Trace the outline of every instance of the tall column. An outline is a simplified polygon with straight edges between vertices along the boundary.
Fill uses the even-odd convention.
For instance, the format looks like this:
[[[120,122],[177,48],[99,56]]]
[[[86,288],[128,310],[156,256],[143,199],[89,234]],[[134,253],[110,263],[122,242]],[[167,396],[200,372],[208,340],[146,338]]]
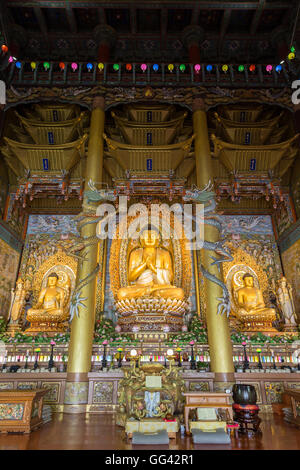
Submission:
[[[227,317],[217,313],[217,308],[219,303],[218,298],[222,297],[223,293],[221,287],[205,278],[206,298],[207,304],[206,317],[211,363],[211,368],[215,375],[215,380],[214,384],[215,390],[225,390],[234,380],[234,370],[231,339]],[[196,168],[197,186],[200,188],[204,187],[209,181],[213,182],[213,171],[206,115],[204,101],[200,98],[196,98],[193,104],[193,124],[195,136],[195,150]],[[224,280],[216,265],[211,266],[212,261],[210,257],[216,253],[207,250],[201,250],[201,260],[205,269],[221,280]],[[219,232],[216,227],[209,225],[204,225],[204,232],[205,240],[212,242],[218,241],[219,237]]]
[[[108,25],[99,25],[95,27],[93,33],[94,37],[98,44],[98,61],[104,63],[108,63],[110,59],[110,54],[113,47],[116,41],[117,37],[116,31],[112,27]]]
[[[83,302],[85,306],[79,306],[79,316],[74,316],[71,327],[71,334],[69,348],[69,354],[64,406],[64,411],[71,413],[82,413],[86,411],[86,406],[88,399],[88,372],[90,372],[92,351],[95,318],[96,296],[96,277],[80,290],[80,298],[87,298]],[[97,183],[102,181],[103,163],[103,138],[105,114],[103,97],[96,97],[94,100],[91,118],[87,160],[86,165],[85,186],[85,190],[88,190],[87,184],[90,179]],[[85,261],[79,261],[76,282],[78,284],[83,279],[93,272],[96,267],[98,260],[98,245],[93,245],[88,247]],[[96,224],[84,225],[81,232],[81,236],[88,237],[96,235]]]

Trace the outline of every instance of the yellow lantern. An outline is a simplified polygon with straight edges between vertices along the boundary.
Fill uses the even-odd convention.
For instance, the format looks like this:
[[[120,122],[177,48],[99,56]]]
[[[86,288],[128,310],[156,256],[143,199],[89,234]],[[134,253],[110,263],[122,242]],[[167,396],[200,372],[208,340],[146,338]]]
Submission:
[[[36,62],[31,62],[31,65],[30,63],[32,70],[34,70],[36,69]]]
[[[295,59],[295,53],[294,52],[290,52],[288,55],[288,59],[291,60]]]
[[[168,66],[168,70],[171,72],[173,72],[174,69],[174,65],[173,64],[169,64]]]
[[[98,63],[98,68],[101,73],[104,69],[104,64],[102,63]]]

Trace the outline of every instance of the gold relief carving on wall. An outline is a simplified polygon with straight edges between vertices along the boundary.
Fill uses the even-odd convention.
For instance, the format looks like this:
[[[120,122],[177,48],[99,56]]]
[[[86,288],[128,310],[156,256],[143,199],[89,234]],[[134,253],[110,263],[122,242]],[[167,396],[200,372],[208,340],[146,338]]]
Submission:
[[[93,394],[92,402],[96,404],[97,403],[106,403],[108,404],[113,402],[113,382],[109,382],[99,381],[101,382],[96,382],[94,383]]]
[[[47,389],[47,393],[44,397],[44,402],[47,403],[58,403],[59,401],[60,392],[61,384],[60,382],[42,382],[41,387]]]
[[[209,386],[209,382],[194,382],[190,381],[189,384],[189,391],[204,391],[202,392],[208,391],[210,390]]]
[[[281,403],[282,401],[282,394],[284,391],[284,383],[282,382],[265,382],[265,389],[267,401],[268,404],[277,403]]]

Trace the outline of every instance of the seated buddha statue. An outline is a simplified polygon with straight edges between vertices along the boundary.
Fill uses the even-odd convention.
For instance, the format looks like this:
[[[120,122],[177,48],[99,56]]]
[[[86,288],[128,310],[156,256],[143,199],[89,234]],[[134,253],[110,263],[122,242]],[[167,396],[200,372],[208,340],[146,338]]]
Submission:
[[[172,257],[168,250],[160,246],[160,236],[157,230],[146,228],[142,232],[139,239],[140,247],[133,249],[129,255],[128,266],[128,280],[130,284],[126,287],[118,289],[117,298],[120,301],[128,299],[128,300],[146,296],[155,297],[159,297],[165,299],[172,299],[183,300],[185,295],[183,289],[177,287],[172,284],[174,278]]]
[[[68,311],[64,308],[65,302],[65,290],[57,285],[59,279],[57,274],[54,272],[49,275],[47,281],[47,287],[41,289],[38,300],[38,303],[32,308],[28,309],[27,314],[27,320],[31,323],[31,327],[28,330],[46,331],[49,330],[42,325],[49,323],[57,324],[67,319],[68,315]]]
[[[247,320],[252,323],[258,322],[259,323],[268,323],[271,327],[271,323],[276,320],[276,310],[273,308],[269,308],[265,305],[262,293],[260,289],[254,286],[254,278],[250,273],[246,273],[243,277],[244,287],[239,288],[236,292],[237,296],[238,315],[237,315],[239,319],[247,321]]]

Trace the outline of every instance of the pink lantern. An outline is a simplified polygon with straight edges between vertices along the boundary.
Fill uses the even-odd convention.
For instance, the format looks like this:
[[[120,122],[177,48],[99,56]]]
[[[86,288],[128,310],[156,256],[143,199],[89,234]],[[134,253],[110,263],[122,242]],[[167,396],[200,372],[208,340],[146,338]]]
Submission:
[[[14,60],[13,56],[10,56],[8,60],[9,63],[12,63]]]
[[[71,67],[74,73],[77,69],[78,67],[78,64],[74,62],[71,64]]]
[[[142,65],[141,63],[141,68],[142,72],[145,72],[147,70],[147,66],[144,62]]]
[[[269,65],[266,66],[266,71],[270,73],[272,72],[273,68],[273,66],[269,64]]]
[[[201,65],[200,64],[196,64],[194,67],[195,72],[198,73],[199,73],[201,69]]]

